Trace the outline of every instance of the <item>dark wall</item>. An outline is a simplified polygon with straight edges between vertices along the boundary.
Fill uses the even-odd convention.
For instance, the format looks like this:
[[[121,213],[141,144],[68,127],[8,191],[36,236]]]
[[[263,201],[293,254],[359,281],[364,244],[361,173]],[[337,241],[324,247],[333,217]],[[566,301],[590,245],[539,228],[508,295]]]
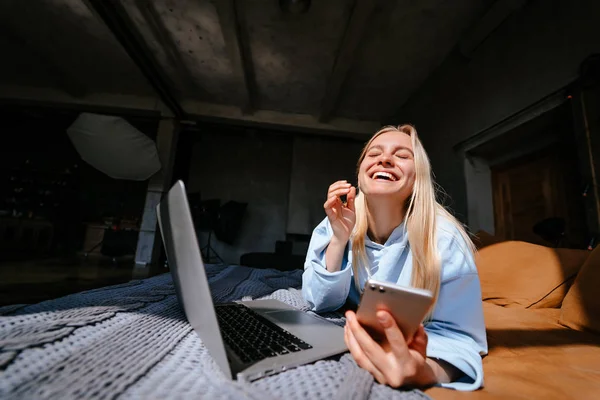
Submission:
[[[597,20],[600,13],[600,1],[553,1],[533,0],[526,2],[524,8],[514,13],[476,49],[472,57],[468,59],[455,52],[447,59],[409,101],[396,118],[400,122],[414,123],[426,146],[438,181],[451,196],[453,207],[463,219],[467,212],[463,160],[451,150],[454,145],[506,118],[570,83],[577,77],[580,64],[589,54],[600,52],[600,25]]]
[[[290,180],[289,209],[286,229],[288,233],[310,235],[317,224],[325,217],[323,206],[329,186],[337,180],[346,180],[356,186],[356,164],[364,143],[335,138],[310,136],[299,136],[294,139],[293,154],[293,163]]]
[[[188,188],[189,193],[200,192],[201,200],[218,199],[223,203],[232,200],[248,204],[239,235],[233,246],[214,239],[212,245],[222,258],[231,263],[238,263],[241,254],[259,251],[274,252],[275,240],[285,240],[285,230],[291,162],[292,137],[272,134],[250,135],[240,132],[234,133],[211,132],[207,130],[199,133],[198,139],[193,148]],[[202,234],[200,239],[202,246],[206,243],[207,235]]]
[[[354,179],[355,164],[363,143],[355,140],[300,135],[287,132],[269,132],[257,130],[252,131],[210,128],[200,130],[194,146],[189,175],[188,193],[200,192],[201,199],[220,199],[222,203],[231,200],[248,203],[248,208],[238,238],[231,246],[213,238],[212,245],[226,262],[238,264],[241,254],[252,252],[275,252],[275,241],[286,240],[289,234],[296,236],[309,235],[317,224],[325,217],[322,205],[325,200],[328,187],[335,179]],[[206,245],[207,233],[200,233],[201,246]],[[305,247],[300,243],[293,247],[298,255]]]

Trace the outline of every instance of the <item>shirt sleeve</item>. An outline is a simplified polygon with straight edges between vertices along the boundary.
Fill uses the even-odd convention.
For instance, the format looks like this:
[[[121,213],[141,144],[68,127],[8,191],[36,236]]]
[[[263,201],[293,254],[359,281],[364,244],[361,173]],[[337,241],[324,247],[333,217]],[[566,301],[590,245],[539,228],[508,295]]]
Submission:
[[[323,312],[336,310],[341,307],[345,303],[349,293],[352,277],[352,271],[348,257],[348,246],[343,257],[340,271],[334,272],[330,272],[326,270],[325,253],[333,234],[327,217],[314,229],[309,245],[302,278],[302,293],[304,298],[309,304],[312,310],[316,312]]]
[[[442,242],[439,246],[442,260],[442,279],[439,297],[431,321],[424,326],[428,335],[427,357],[435,359],[440,359],[445,361],[462,371],[464,375],[456,381],[451,383],[439,384],[439,386],[464,391],[470,391],[475,390],[483,386],[483,373],[482,358],[488,351],[480,284],[476,268],[472,255],[467,250],[463,238],[459,236]]]

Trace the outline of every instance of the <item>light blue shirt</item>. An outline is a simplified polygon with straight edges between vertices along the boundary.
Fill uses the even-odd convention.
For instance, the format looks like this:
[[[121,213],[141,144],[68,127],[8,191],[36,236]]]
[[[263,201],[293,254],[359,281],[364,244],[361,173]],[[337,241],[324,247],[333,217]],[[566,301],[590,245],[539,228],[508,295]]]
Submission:
[[[441,258],[441,283],[439,297],[433,311],[432,320],[424,324],[428,336],[427,357],[444,360],[464,372],[465,376],[458,381],[439,386],[465,391],[476,390],[483,385],[482,356],[488,353],[487,343],[479,278],[473,258],[460,234],[452,224],[444,216],[437,216],[437,245]],[[333,232],[326,217],[314,230],[310,242],[304,269],[302,290],[304,298],[309,302],[313,311],[320,312],[336,310],[345,304],[347,300],[355,304],[359,302],[360,295],[354,284],[352,261],[351,242],[347,245],[340,271],[330,272],[326,270],[325,253]],[[385,244],[381,245],[365,238],[366,254],[370,264],[373,279],[395,283],[402,286],[411,286],[412,257],[404,222],[392,232]],[[361,288],[367,280],[367,273],[363,271],[359,274]]]

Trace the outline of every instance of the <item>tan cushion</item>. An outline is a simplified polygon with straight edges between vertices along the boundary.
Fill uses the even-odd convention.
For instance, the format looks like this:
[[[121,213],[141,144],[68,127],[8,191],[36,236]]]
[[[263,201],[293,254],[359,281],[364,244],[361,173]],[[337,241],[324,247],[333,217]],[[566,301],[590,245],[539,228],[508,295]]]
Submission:
[[[571,328],[579,330],[587,329],[600,334],[600,247],[596,247],[582,267],[574,283],[565,297],[561,309],[560,323]]]
[[[577,400],[597,398],[600,391],[600,335],[568,329],[558,323],[560,309],[539,309],[507,308],[484,302],[484,316],[487,330],[489,353],[483,360],[484,376],[484,389],[469,393],[437,388],[428,389],[426,393],[436,400],[449,400],[536,399]]]
[[[572,400],[597,399],[600,392],[600,348],[597,344],[582,344],[575,342],[571,344],[556,346],[537,346],[533,344],[528,347],[521,349],[518,356],[510,357],[488,356],[483,359],[484,379],[484,388],[473,392],[463,392],[438,388],[429,389],[424,392],[436,400],[498,400],[502,399],[521,400],[541,399],[548,400]],[[570,333],[582,333],[576,331]]]
[[[478,250],[488,246],[505,241],[504,239],[494,236],[485,231],[481,230],[476,233],[477,234],[472,235],[472,240]]]
[[[556,249],[519,241],[508,241],[488,246],[480,250],[477,255],[476,261],[481,283],[483,300],[495,304],[507,307],[544,308],[556,308],[560,306],[568,290],[585,259],[590,255],[590,251],[571,249]]]

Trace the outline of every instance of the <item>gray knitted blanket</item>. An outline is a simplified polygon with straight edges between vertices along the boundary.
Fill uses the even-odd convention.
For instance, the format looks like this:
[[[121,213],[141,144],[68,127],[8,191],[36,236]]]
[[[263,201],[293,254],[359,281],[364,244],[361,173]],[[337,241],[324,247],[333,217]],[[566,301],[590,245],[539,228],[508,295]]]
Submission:
[[[250,383],[231,381],[224,377],[187,321],[177,300],[170,274],[164,274],[156,277],[84,292],[33,305],[17,305],[0,308],[0,399],[63,399],[82,398],[105,399],[164,399],[168,398],[247,399],[265,400],[282,398],[289,399],[430,399],[423,392],[394,390],[374,382],[370,374],[358,367],[349,354],[303,366]],[[240,299],[275,298],[304,311],[308,308],[300,293],[301,271],[282,272],[273,270],[260,270],[237,266],[228,267],[209,265],[207,271],[214,301],[222,302]],[[323,316],[339,324],[344,325],[343,314],[329,313]]]

